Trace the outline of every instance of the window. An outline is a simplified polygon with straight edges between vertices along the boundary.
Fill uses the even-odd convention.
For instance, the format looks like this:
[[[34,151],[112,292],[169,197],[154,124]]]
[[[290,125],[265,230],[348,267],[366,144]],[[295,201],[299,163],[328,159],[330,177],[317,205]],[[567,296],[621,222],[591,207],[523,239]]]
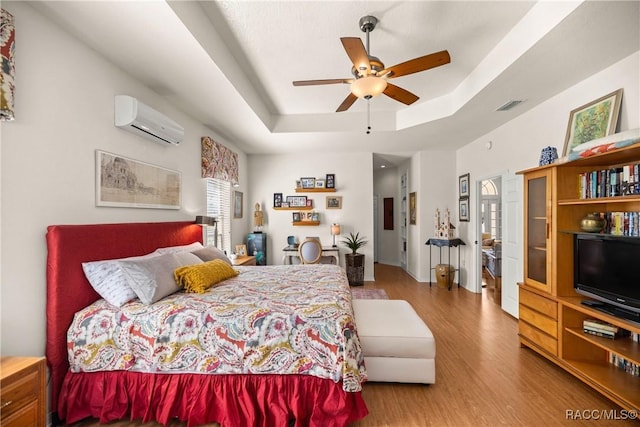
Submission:
[[[482,197],[481,204],[482,226],[482,232],[486,232],[491,233],[491,236],[496,239],[501,239],[501,202],[498,187],[494,181],[495,180],[486,180],[482,182]]]
[[[207,216],[212,216],[217,218],[218,222],[216,227],[207,227],[205,244],[216,244],[217,247],[225,251],[229,254],[231,252],[231,186],[229,182],[224,180],[212,178],[206,178],[206,185],[207,209]]]

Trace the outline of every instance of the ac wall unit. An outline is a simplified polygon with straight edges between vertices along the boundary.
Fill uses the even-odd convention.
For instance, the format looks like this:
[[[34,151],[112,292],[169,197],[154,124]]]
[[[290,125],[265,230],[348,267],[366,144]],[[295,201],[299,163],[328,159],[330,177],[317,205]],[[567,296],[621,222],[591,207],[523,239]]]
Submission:
[[[168,117],[130,96],[124,95],[115,95],[115,114],[114,114],[115,126],[144,137],[164,145],[179,145],[182,141],[184,137],[184,128]]]

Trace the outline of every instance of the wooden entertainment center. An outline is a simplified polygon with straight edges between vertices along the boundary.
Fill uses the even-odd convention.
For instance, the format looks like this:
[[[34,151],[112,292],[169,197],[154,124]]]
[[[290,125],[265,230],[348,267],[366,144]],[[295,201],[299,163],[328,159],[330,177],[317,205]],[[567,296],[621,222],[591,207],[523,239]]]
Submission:
[[[574,237],[580,230],[580,220],[591,212],[640,212],[640,194],[592,198],[579,198],[579,177],[581,173],[607,169],[640,162],[640,143],[569,162],[538,167],[519,172],[524,178],[524,282],[519,284],[519,336],[521,345],[530,348],[575,376],[626,410],[640,411],[640,377],[618,367],[610,362],[610,357],[622,358],[635,365],[640,365],[640,344],[629,337],[607,338],[583,333],[583,320],[596,319],[640,335],[640,324],[606,314],[581,304],[587,298],[574,292]]]

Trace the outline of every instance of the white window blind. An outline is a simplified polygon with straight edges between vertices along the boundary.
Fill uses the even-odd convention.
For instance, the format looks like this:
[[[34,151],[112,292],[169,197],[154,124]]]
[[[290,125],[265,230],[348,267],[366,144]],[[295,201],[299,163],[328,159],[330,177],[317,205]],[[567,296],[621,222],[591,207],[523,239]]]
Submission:
[[[207,244],[213,244],[217,241],[217,247],[225,251],[229,254],[231,250],[231,186],[229,182],[224,180],[212,178],[206,178],[206,185],[207,207],[207,216],[212,216],[218,219],[217,227],[213,227],[207,227]],[[217,228],[217,240],[215,234],[216,228]]]

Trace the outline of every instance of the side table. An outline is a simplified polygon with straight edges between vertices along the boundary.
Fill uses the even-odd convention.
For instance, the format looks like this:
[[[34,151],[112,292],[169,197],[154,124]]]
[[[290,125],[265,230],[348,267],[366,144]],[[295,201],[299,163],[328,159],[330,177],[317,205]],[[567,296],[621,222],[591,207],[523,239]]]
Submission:
[[[458,249],[457,269],[455,269],[454,274],[449,274],[448,290],[451,290],[456,270],[458,273],[458,287],[459,289],[461,280],[460,259],[460,246],[465,244],[460,238],[450,239],[436,239],[432,238],[427,240],[426,245],[429,245],[430,249],[429,264],[429,287],[432,283],[431,278],[432,265],[431,258],[432,252],[431,247],[435,246],[439,248],[439,263],[442,264],[442,247],[448,247],[447,255],[448,253],[447,264],[450,264],[450,255],[451,247],[457,247]]]

